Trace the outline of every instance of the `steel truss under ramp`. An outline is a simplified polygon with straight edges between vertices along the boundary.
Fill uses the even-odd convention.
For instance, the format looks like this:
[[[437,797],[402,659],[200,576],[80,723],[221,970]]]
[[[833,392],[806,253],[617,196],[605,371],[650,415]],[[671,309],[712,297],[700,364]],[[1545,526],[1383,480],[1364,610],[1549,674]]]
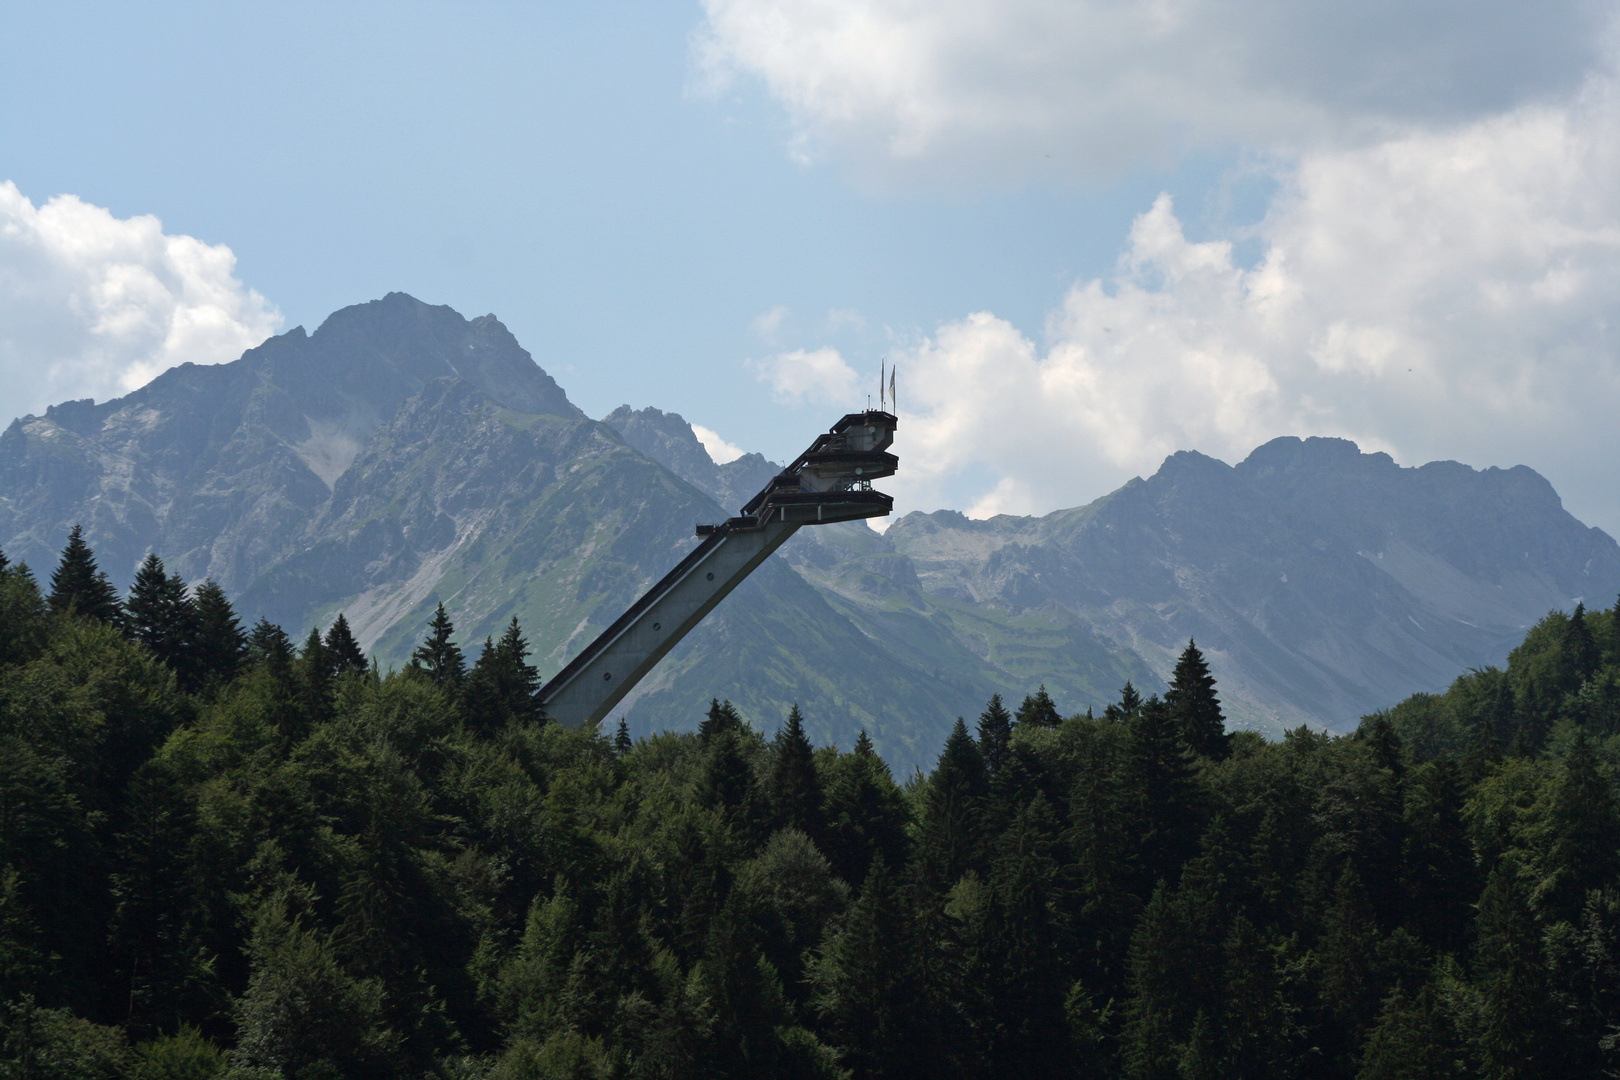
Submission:
[[[802,526],[889,515],[893,498],[870,488],[871,480],[895,474],[898,462],[888,451],[898,420],[892,413],[870,410],[845,416],[743,507],[740,515],[717,525],[699,525],[696,532],[704,540],[540,690],[540,698],[550,719],[571,726],[600,722],[713,607]]]

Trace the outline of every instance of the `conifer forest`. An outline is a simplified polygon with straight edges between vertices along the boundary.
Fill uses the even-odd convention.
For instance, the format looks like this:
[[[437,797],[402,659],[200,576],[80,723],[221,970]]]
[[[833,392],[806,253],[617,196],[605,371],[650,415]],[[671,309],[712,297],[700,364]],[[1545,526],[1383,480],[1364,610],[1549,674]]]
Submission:
[[[0,558],[0,1076],[36,1078],[744,1078],[1556,1078],[1613,1075],[1620,1062],[1620,614],[1610,609],[1547,614],[1500,669],[1465,672],[1444,694],[1414,696],[1337,737],[1300,728],[1278,742],[1225,729],[1215,671],[1190,641],[1162,698],[1126,685],[1108,708],[1069,715],[1040,688],[957,723],[928,774],[895,777],[864,736],[849,747],[811,746],[800,716],[746,716],[716,700],[695,732],[631,739],[625,729],[571,730],[546,722],[521,625],[482,643],[459,642],[442,605],[404,670],[380,672],[340,614],[324,633],[242,622],[218,585],[184,583],[152,555],[120,597],[76,528],[49,577]]]

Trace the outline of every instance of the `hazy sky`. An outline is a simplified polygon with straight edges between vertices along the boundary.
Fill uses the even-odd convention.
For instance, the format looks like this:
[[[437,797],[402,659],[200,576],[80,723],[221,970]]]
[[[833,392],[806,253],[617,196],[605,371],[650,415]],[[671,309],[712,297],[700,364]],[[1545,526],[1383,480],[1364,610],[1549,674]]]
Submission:
[[[118,395],[173,363],[226,361],[266,336],[397,289],[474,316],[494,311],[589,414],[624,403],[674,409],[734,445],[786,459],[875,386],[880,357],[899,360],[902,473],[892,485],[904,509],[1034,512],[1087,502],[1181,448],[1235,460],[1277,434],[1344,435],[1410,465],[1437,458],[1538,468],[1583,519],[1620,534],[1620,178],[1620,85],[1614,3],[985,0],[710,0],[706,4],[0,4],[0,411],[8,418],[70,397]]]

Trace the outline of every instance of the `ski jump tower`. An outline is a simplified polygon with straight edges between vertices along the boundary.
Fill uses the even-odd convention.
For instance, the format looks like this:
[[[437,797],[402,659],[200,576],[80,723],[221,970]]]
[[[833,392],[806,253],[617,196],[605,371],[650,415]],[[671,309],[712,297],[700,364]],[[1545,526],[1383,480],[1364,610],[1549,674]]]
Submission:
[[[871,489],[871,480],[895,474],[898,462],[889,452],[898,418],[889,412],[870,410],[846,415],[742,508],[741,514],[717,525],[697,525],[702,542],[542,688],[538,694],[550,719],[571,726],[599,722],[717,604],[801,526],[885,516],[892,512],[892,496]]]

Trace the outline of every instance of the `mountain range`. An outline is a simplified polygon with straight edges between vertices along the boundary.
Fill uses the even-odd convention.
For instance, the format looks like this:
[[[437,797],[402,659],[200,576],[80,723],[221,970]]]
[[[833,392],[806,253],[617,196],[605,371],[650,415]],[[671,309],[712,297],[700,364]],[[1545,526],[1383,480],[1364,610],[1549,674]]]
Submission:
[[[956,716],[975,714],[993,692],[1018,698],[1043,683],[1066,712],[1104,705],[1128,678],[1145,692],[1158,690],[1189,637],[1209,656],[1231,724],[1274,734],[1303,722],[1338,729],[1417,690],[1439,690],[1467,668],[1498,662],[1549,608],[1612,601],[1620,583],[1620,547],[1570,516],[1547,481],[1526,467],[1478,470],[1449,461],[1407,469],[1343,440],[1279,438],[1234,466],[1188,451],[1090,505],[1042,516],[972,520],[952,511],[906,514],[881,535],[861,522],[805,529],[742,585],[623,704],[633,731],[693,727],[712,696],[730,699],[767,730],[797,701],[813,739],[849,746],[859,728],[901,769],[931,760]],[[344,611],[364,646],[386,664],[402,664],[441,600],[469,647],[519,617],[544,675],[557,669],[692,546],[694,523],[724,519],[780,469],[756,453],[717,465],[680,415],[624,406],[597,422],[581,412],[493,315],[470,320],[399,293],[333,313],[312,335],[297,327],[223,365],[175,367],[122,399],[68,402],[13,422],[0,436],[0,549],[48,571],[71,524],[81,523],[105,570],[123,587],[149,550],[186,578],[219,580],[248,618],[268,617],[296,634]]]

